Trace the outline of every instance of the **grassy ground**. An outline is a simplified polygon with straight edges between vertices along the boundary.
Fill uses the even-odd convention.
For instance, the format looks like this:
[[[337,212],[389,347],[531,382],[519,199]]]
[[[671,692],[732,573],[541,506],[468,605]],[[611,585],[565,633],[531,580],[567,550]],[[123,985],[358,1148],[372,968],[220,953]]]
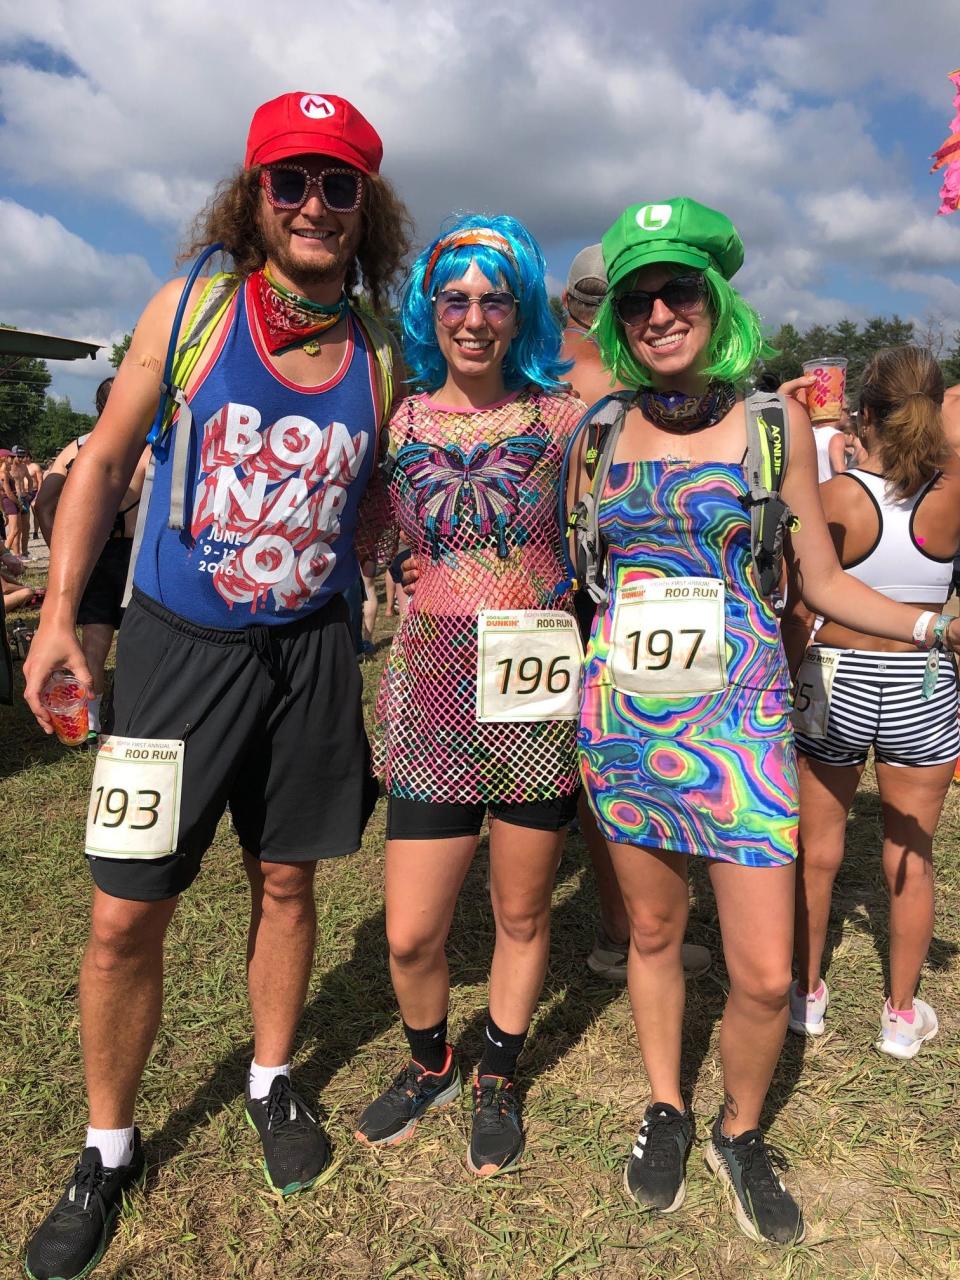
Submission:
[[[878,867],[879,812],[872,783],[864,785],[849,826],[848,854],[835,897],[830,943],[831,1031],[814,1045],[789,1037],[769,1100],[766,1122],[794,1167],[788,1177],[804,1203],[809,1235],[802,1246],[776,1253],[742,1238],[697,1146],[690,1160],[687,1204],[674,1216],[645,1218],[624,1198],[620,1174],[646,1099],[626,994],[589,976],[582,962],[594,935],[595,899],[580,840],[570,839],[556,889],[552,962],[523,1070],[528,1151],[519,1172],[478,1183],[463,1168],[469,1116],[456,1108],[426,1120],[412,1143],[375,1154],[352,1141],[354,1117],[403,1061],[399,1024],[387,977],[381,897],[382,801],[359,856],[319,868],[316,893],[320,920],[316,967],[296,1056],[298,1084],[322,1104],[336,1149],[332,1168],[314,1191],[283,1204],[264,1185],[256,1142],[242,1115],[243,1064],[251,1052],[244,987],[245,889],[233,839],[223,823],[200,881],[179,907],[169,937],[165,1020],[145,1078],[139,1114],[149,1165],[146,1195],[137,1195],[96,1275],[116,1280],[192,1280],[203,1277],[387,1280],[550,1280],[555,1277],[863,1277],[960,1275],[960,1053],[957,1036],[960,924],[957,794],[950,795],[938,842],[940,891],[937,933],[922,991],[940,1013],[941,1035],[913,1064],[898,1064],[872,1050],[882,1000],[887,911]],[[2,807],[0,1081],[6,1139],[0,1151],[0,1270],[13,1277],[24,1239],[61,1189],[81,1144],[85,1112],[77,1033],[76,975],[91,887],[79,849],[92,759],[44,740],[21,706],[0,712],[0,803]],[[451,934],[452,1032],[467,1063],[478,1057],[493,928],[480,850]],[[719,959],[711,976],[689,987],[683,1071],[702,1139],[722,1097],[715,1043],[726,985]],[[694,880],[690,938],[718,949],[717,922],[705,877]],[[368,699],[383,658],[383,645],[365,670]]]

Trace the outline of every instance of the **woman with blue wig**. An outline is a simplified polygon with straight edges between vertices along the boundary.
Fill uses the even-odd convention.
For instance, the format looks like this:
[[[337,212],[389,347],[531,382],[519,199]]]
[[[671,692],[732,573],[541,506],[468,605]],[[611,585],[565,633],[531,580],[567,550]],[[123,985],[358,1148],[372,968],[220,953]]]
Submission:
[[[415,552],[420,572],[407,614],[398,628],[378,694],[373,758],[388,792],[385,890],[390,966],[411,1058],[390,1087],[362,1112],[356,1137],[371,1146],[398,1142],[411,1135],[423,1113],[458,1097],[461,1075],[447,1036],[449,981],[445,945],[460,888],[474,856],[484,815],[489,819],[491,896],[496,928],[483,1052],[473,1082],[474,1114],[466,1166],[481,1177],[512,1167],[524,1148],[513,1078],[547,968],[551,890],[565,832],[575,812],[578,787],[575,741],[581,655],[564,564],[556,496],[565,447],[584,407],[564,389],[560,330],[549,309],[543,256],[529,232],[512,217],[462,216],[416,259],[404,292],[402,314],[405,359],[421,391],[402,400],[389,425],[384,474],[392,528]]]

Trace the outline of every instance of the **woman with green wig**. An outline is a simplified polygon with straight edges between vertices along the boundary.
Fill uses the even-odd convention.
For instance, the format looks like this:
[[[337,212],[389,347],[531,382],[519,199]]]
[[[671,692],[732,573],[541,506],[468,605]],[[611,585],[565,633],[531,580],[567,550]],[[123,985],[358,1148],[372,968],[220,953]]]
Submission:
[[[681,1207],[695,1123],[679,1088],[684,990],[681,949],[688,912],[688,867],[691,856],[707,858],[731,987],[719,1033],[724,1098],[705,1150],[708,1167],[727,1185],[739,1227],[753,1239],[792,1244],[804,1236],[803,1214],[779,1175],[786,1162],[759,1130],[760,1114],[786,1032],[791,971],[797,831],[797,770],[790,716],[790,685],[768,573],[763,571],[751,525],[751,506],[770,499],[744,474],[756,405],[745,411],[745,385],[764,348],[758,317],[728,282],[743,263],[743,242],[729,218],[686,197],[629,206],[602,239],[609,290],[593,327],[605,365],[630,390],[609,471],[580,436],[571,473],[572,503],[589,490],[598,506],[594,543],[604,562],[599,605],[587,652],[578,739],[585,792],[610,852],[631,923],[627,982],[649,1090],[649,1103],[624,1171],[626,1190],[644,1210],[671,1212]],[[793,517],[788,549],[807,607],[846,626],[928,647],[960,644],[960,627],[883,597],[841,571],[820,506],[815,445],[806,413],[797,403],[768,398],[762,414],[789,449],[779,491]]]

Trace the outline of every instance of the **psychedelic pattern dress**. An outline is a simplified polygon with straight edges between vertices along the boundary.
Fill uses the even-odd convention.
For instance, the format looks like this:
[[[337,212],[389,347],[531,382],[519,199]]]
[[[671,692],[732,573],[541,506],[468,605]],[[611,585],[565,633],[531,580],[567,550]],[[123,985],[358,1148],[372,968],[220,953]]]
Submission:
[[[566,577],[557,512],[557,489],[566,444],[585,407],[573,396],[528,390],[479,411],[448,410],[422,394],[403,400],[391,419],[384,469],[394,530],[414,550],[420,575],[407,614],[397,630],[379,688],[372,745],[375,770],[391,795],[418,801],[458,803],[520,803],[570,795],[579,786],[575,720],[481,723],[476,720],[478,613],[486,609],[559,609],[572,614],[572,593],[557,590]]]
[[[797,853],[797,789],[796,760],[790,722],[790,682],[776,617],[758,589],[751,558],[749,519],[740,501],[747,491],[742,468],[728,464],[655,461],[613,464],[598,517],[606,544],[610,599],[596,617],[588,650],[578,738],[584,787],[602,833],[608,840],[761,867],[789,864]],[[629,694],[614,689],[609,663],[616,593],[644,578],[692,578],[722,579],[727,685],[717,692],[702,694]]]

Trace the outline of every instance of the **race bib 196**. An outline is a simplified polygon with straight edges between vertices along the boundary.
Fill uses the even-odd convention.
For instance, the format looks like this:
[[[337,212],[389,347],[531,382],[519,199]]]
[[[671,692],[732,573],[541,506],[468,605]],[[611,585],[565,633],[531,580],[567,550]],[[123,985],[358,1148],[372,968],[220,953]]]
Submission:
[[[121,860],[153,860],[167,856],[176,851],[179,829],[184,742],[177,740],[143,740],[117,736],[102,738],[96,760],[87,819],[85,851],[86,855]]]
[[[613,687],[624,693],[686,696],[715,692],[726,687],[726,668],[723,581],[715,578],[679,577],[638,580],[625,584],[616,591],[609,665]]]
[[[478,619],[478,654],[476,718],[479,722],[536,721],[577,718],[583,652],[574,616],[557,611],[507,610],[480,612]]]
[[[838,650],[812,647],[805,655],[797,674],[794,689],[794,702],[792,720],[795,729],[813,738],[820,739],[826,738],[832,688],[840,655]]]

